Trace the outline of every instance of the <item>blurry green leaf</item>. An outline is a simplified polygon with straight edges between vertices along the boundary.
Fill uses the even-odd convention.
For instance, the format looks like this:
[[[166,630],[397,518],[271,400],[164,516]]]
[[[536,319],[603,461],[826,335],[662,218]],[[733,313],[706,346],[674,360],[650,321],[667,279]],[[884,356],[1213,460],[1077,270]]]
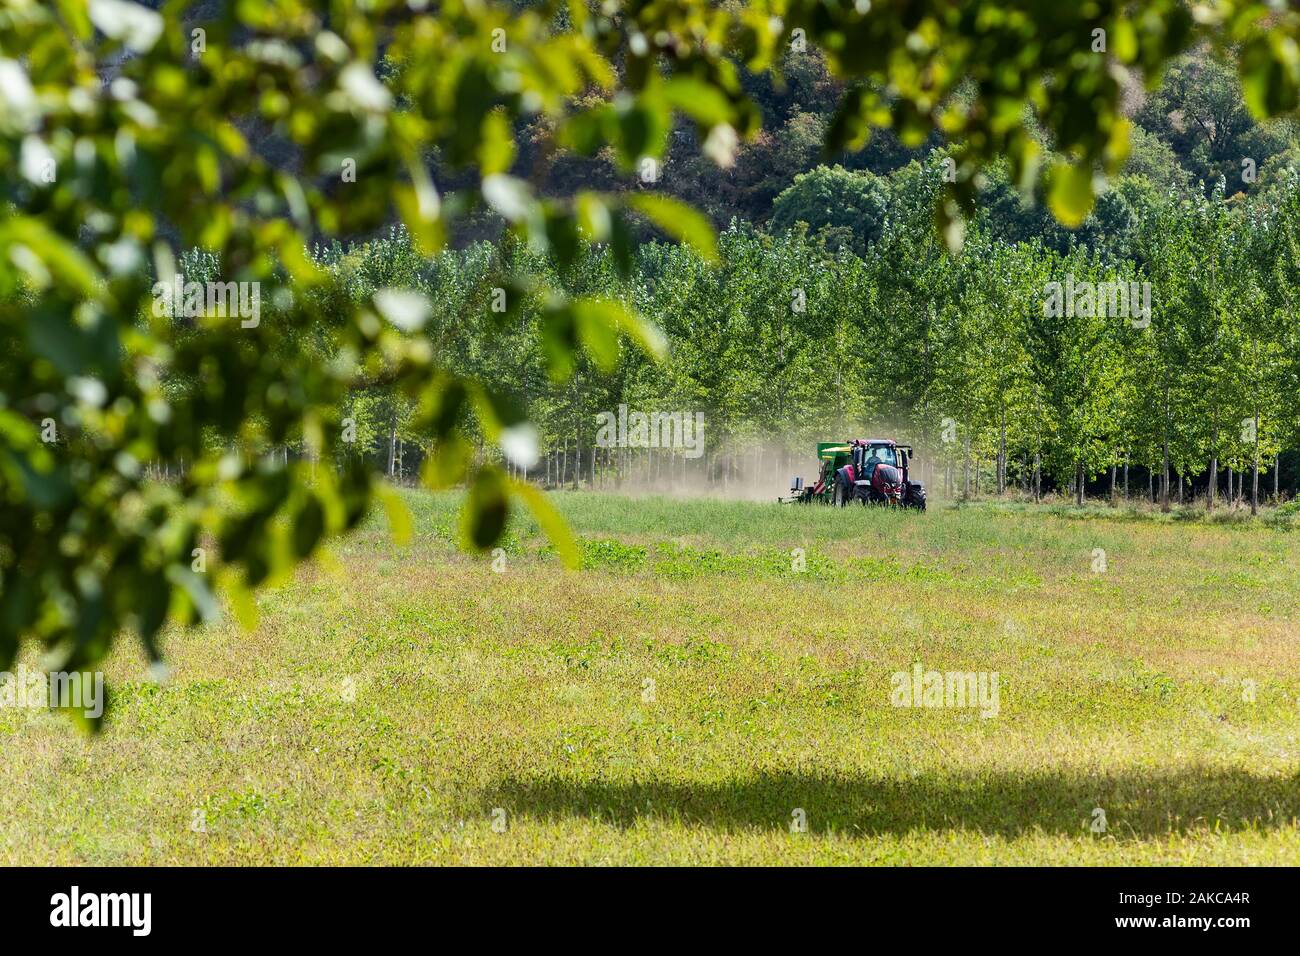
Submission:
[[[84,43],[90,39],[92,35],[91,22],[87,12],[86,4],[80,0],[57,0],[57,4],[61,18],[67,24],[77,38]]]
[[[668,234],[690,245],[707,262],[713,263],[719,259],[714,230],[705,216],[680,200],[657,194],[637,193],[627,197],[627,204],[643,214]]]
[[[560,306],[550,308],[545,312],[540,327],[542,351],[552,381],[562,381],[572,373],[579,343],[575,317],[572,309],[567,303]]]
[[[580,565],[580,553],[575,539],[569,527],[544,492],[531,483],[515,480],[510,482],[510,489],[522,499],[555,549],[565,566],[577,570]]]
[[[101,672],[96,676],[89,671],[80,671],[71,676],[83,680],[79,702],[75,695],[71,695],[68,706],[59,706],[59,702],[55,700],[50,701],[52,709],[67,716],[83,731],[90,734],[97,734],[102,730],[104,721],[108,714],[111,697],[108,683],[104,681]]]
[[[436,490],[449,488],[460,482],[467,473],[474,456],[474,448],[468,441],[458,434],[451,434],[441,441],[425,459],[421,467],[421,481],[426,487]]]
[[[24,261],[11,246],[18,246],[20,250],[26,250],[47,268],[51,276],[68,287],[68,291],[81,296],[90,297],[95,292],[98,276],[92,261],[72,243],[50,230],[44,223],[29,217],[18,217],[0,225],[0,253],[7,253],[10,259],[21,265]]]
[[[515,395],[501,389],[485,386],[474,389],[476,409],[485,432],[490,439],[494,440],[499,431],[525,421],[527,416],[523,405]]]
[[[243,631],[250,632],[256,629],[258,620],[258,609],[255,596],[252,587],[236,577],[232,576],[226,580],[226,590],[235,619]]]
[[[448,436],[457,425],[468,396],[466,386],[461,380],[453,378],[438,378],[426,389],[422,397],[418,425],[433,437],[440,440]]]
[[[204,576],[196,573],[188,567],[173,565],[167,571],[167,578],[186,595],[204,623],[214,623],[220,615],[218,603]]]
[[[421,252],[429,256],[435,255],[444,245],[445,237],[443,224],[436,208],[430,203],[421,199],[419,191],[413,187],[405,184],[397,184],[394,188],[394,201],[402,220],[416,241]]]
[[[605,145],[609,137],[609,130],[614,123],[613,112],[608,105],[603,104],[593,109],[578,112],[569,117],[559,131],[560,142],[580,155],[588,156],[592,155]]]
[[[1078,228],[1091,210],[1094,202],[1092,170],[1085,165],[1059,162],[1053,166],[1050,176],[1048,196],[1048,203],[1054,215],[1066,228]]]
[[[1263,120],[1295,110],[1300,92],[1300,47],[1293,38],[1285,39],[1268,35],[1259,35],[1244,44],[1240,52],[1238,67],[1241,78],[1244,100],[1251,114],[1258,120]]]
[[[479,147],[479,163],[481,176],[486,177],[507,172],[513,163],[515,155],[515,147],[511,125],[505,113],[500,110],[493,110],[485,116],[482,126],[482,140]]]
[[[574,312],[578,334],[588,352],[601,368],[611,372],[616,366],[619,354],[619,348],[616,324],[611,319],[605,303],[594,303],[590,301],[574,303]]]
[[[561,269],[569,268],[576,260],[580,247],[579,235],[575,218],[562,209],[555,207],[547,209],[545,220],[545,233],[547,245]]]
[[[672,107],[686,114],[706,128],[722,124],[730,124],[732,111],[730,103],[724,93],[716,87],[690,76],[680,75],[671,78],[662,87],[663,96]]]
[[[611,216],[608,207],[600,196],[590,192],[583,192],[578,195],[575,203],[578,226],[589,241],[602,242],[610,239],[611,225]]]
[[[293,548],[295,556],[300,559],[308,557],[320,541],[324,533],[324,512],[319,502],[314,495],[308,495],[294,516],[293,541]]]
[[[399,546],[404,546],[410,542],[412,535],[412,525],[409,512],[399,493],[390,486],[382,486],[378,489],[377,494],[383,505],[388,522],[391,536],[395,544]]]
[[[485,176],[482,185],[483,197],[492,209],[509,222],[519,222],[530,215],[534,206],[534,201],[528,184],[517,178],[502,174]]]
[[[620,155],[627,166],[651,152],[653,140],[654,118],[650,110],[643,103],[629,107],[617,113],[617,126],[620,137]]]
[[[856,150],[865,146],[869,133],[869,128],[861,115],[866,94],[862,87],[853,87],[845,94],[832,117],[826,134],[823,152],[824,157],[828,159],[845,150]]]
[[[1135,61],[1138,51],[1138,44],[1137,33],[1131,20],[1121,15],[1116,21],[1111,33],[1112,39],[1111,51],[1120,62],[1131,63]]]
[[[648,356],[661,360],[666,354],[667,346],[662,331],[617,300],[605,298],[585,298],[573,302],[573,310],[577,320],[579,331],[592,354],[599,362],[607,359],[611,367],[617,356],[617,338],[605,339],[605,332],[593,331],[597,328],[610,330],[611,335],[618,333],[627,334]]]
[[[399,329],[405,332],[413,332],[423,327],[432,312],[432,305],[424,295],[413,290],[403,289],[383,288],[375,292],[373,299],[375,305],[380,314]]]
[[[478,470],[472,482],[462,511],[461,522],[462,541],[466,546],[479,550],[485,550],[497,542],[504,530],[509,511],[505,479],[497,468],[488,467]]]
[[[609,246],[618,275],[625,280],[631,277],[633,269],[635,252],[635,238],[623,212],[615,211],[611,214]]]
[[[153,659],[157,659],[155,637],[165,622],[171,598],[171,585],[165,573],[158,573],[141,577],[146,579],[135,591],[137,626],[142,642]]]

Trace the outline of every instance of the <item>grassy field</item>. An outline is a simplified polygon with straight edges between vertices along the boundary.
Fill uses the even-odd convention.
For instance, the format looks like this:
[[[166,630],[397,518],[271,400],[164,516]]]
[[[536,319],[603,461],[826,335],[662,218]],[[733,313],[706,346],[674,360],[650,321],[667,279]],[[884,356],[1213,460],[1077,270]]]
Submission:
[[[410,493],[415,540],[397,548],[379,521],[259,600],[260,624],[249,634],[232,623],[168,636],[169,682],[149,682],[138,650],[124,645],[105,668],[116,695],[102,737],[84,739],[65,718],[34,710],[0,709],[0,864],[396,863],[1300,864],[1300,533],[1254,523],[1208,523],[1124,512],[981,505],[912,514],[574,493],[555,496],[583,540],[584,570],[565,572],[529,521],[515,523],[498,565],[454,550],[455,497]],[[969,707],[893,707],[893,674],[925,670],[997,673],[997,716]]]

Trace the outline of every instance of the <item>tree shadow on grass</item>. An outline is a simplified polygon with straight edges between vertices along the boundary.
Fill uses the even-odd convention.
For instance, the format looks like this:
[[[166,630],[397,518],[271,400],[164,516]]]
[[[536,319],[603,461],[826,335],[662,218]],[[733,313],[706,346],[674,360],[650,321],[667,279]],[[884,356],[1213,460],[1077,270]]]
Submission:
[[[905,779],[775,773],[710,784],[651,782],[576,781],[556,778],[504,780],[480,792],[483,812],[501,806],[512,814],[542,819],[581,817],[623,829],[645,819],[707,826],[723,830],[788,829],[796,808],[804,810],[808,831],[864,836],[955,829],[1009,837],[1031,832],[1079,835],[1090,831],[1098,806],[1105,812],[1106,834],[1118,838],[1167,836],[1204,828],[1232,831],[1250,829],[1267,830],[1300,824],[1300,774],[1289,777],[1257,776],[1243,771],[1190,769],[1175,771],[1129,772],[1106,776],[1059,774],[927,774]]]

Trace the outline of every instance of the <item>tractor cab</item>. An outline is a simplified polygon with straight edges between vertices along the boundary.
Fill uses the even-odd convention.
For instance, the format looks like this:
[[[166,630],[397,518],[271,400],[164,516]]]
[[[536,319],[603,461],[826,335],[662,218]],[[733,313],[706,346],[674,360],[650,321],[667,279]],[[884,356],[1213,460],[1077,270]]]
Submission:
[[[878,440],[869,440],[854,443],[853,453],[855,468],[860,480],[870,481],[877,466],[882,464],[896,467],[900,466],[900,456],[896,445]]]

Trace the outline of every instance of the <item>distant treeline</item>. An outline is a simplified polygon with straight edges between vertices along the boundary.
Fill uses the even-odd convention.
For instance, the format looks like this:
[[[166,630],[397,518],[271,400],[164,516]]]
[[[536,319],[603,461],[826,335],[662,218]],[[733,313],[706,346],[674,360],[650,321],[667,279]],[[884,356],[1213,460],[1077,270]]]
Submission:
[[[1205,199],[1124,180],[1107,201],[1120,221],[1108,242],[1080,244],[1063,253],[1042,244],[992,238],[982,216],[969,224],[961,251],[952,254],[933,229],[932,208],[944,169],[938,153],[891,176],[880,234],[859,253],[810,236],[800,222],[776,236],[738,222],[720,236],[721,263],[707,264],[685,247],[653,242],[639,247],[631,280],[620,279],[609,251],[595,246],[560,274],[523,246],[478,244],[425,260],[402,232],[357,247],[316,250],[333,277],[330,290],[316,294],[327,327],[330,296],[361,297],[388,286],[417,289],[435,305],[425,333],[447,369],[501,384],[531,413],[542,457],[528,477],[553,484],[622,480],[748,483],[767,489],[790,469],[806,472],[815,441],[879,432],[916,445],[918,466],[936,493],[1069,490],[1078,497],[1117,487],[1175,502],[1211,486],[1247,500],[1294,491],[1294,474],[1281,481],[1282,453],[1300,448],[1300,339],[1296,322],[1300,288],[1300,195],[1292,182],[1275,205],[1233,203],[1221,188]],[[534,273],[572,295],[601,295],[620,300],[654,322],[668,340],[668,359],[658,363],[624,341],[602,363],[584,356],[568,379],[553,378],[548,341],[576,330],[550,328],[542,310],[516,291],[515,278]],[[354,394],[346,413],[356,429],[356,448],[394,476],[415,476],[427,443],[408,427],[414,407],[378,383]],[[703,451],[597,447],[598,415],[622,406],[641,412],[703,413]],[[319,342],[285,344],[285,348],[330,348],[324,334]],[[482,442],[482,455],[500,455],[497,446]]]

